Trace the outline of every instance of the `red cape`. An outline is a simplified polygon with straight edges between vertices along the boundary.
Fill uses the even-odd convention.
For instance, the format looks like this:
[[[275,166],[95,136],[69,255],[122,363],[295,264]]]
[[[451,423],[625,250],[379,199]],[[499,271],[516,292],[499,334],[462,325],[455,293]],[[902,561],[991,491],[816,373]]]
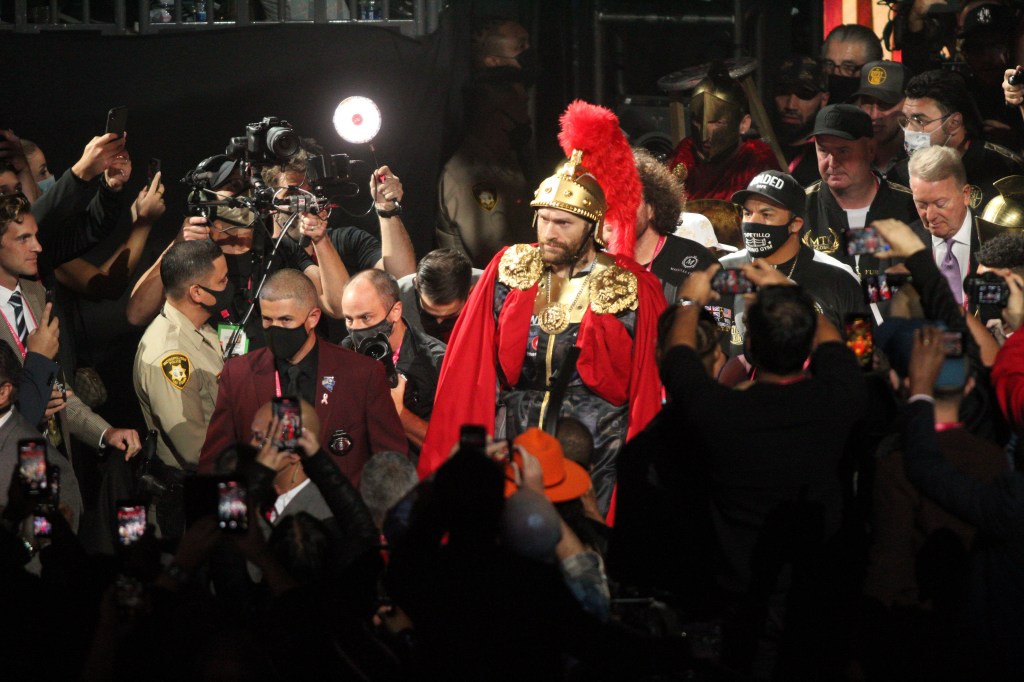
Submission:
[[[510,289],[495,327],[493,302],[499,262],[507,247],[493,258],[474,288],[456,324],[444,358],[429,427],[420,455],[418,471],[421,478],[427,477],[446,461],[463,424],[481,424],[493,435],[498,385],[498,363],[509,386],[517,384],[523,365],[537,285],[527,290]],[[657,319],[666,306],[661,286],[657,279],[632,260],[621,256],[614,256],[616,264],[634,273],[638,280],[638,308],[633,338],[614,314],[598,314],[588,307],[581,321],[576,345],[581,349],[577,370],[585,385],[597,395],[615,405],[629,404],[627,440],[640,432],[660,409],[661,386],[655,359]]]
[[[735,155],[723,161],[711,164],[697,161],[693,149],[693,137],[682,139],[668,164],[671,169],[682,163],[688,172],[685,182],[688,199],[716,199],[730,201],[733,193],[747,188],[750,181],[758,174],[765,170],[781,170],[773,152],[769,146],[759,139],[753,139],[742,141]]]

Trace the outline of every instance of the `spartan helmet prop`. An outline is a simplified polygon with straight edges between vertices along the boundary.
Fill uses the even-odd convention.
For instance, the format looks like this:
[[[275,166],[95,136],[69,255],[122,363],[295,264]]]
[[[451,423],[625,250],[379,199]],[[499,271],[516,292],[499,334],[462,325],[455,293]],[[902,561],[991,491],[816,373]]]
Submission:
[[[570,157],[555,174],[544,180],[537,189],[530,205],[534,209],[548,207],[563,210],[581,217],[595,224],[594,238],[601,247],[605,246],[602,236],[603,220],[607,205],[604,193],[596,178],[582,165],[583,155],[582,150],[574,149]],[[536,223],[536,212],[533,221]]]
[[[712,67],[708,76],[697,85],[688,104],[691,132],[694,138],[694,152],[704,162],[717,161],[734,152],[738,145],[740,135],[739,126],[747,111],[747,104],[739,84],[728,76],[726,71]]]
[[[1008,176],[994,182],[993,186],[1001,193],[989,201],[978,218],[979,238],[982,243],[1003,232],[1012,231],[1024,231],[1024,176]]]

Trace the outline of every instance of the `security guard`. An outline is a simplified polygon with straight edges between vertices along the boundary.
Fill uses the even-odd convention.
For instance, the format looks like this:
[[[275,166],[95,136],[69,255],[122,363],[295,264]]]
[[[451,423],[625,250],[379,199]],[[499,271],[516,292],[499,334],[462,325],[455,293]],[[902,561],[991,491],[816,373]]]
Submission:
[[[157,453],[165,464],[187,470],[195,468],[217,397],[217,382],[224,363],[221,347],[216,333],[207,322],[214,311],[223,310],[233,293],[228,281],[228,271],[226,261],[219,247],[210,239],[175,243],[164,255],[159,270],[168,297],[161,312],[146,329],[136,355],[134,369],[134,385],[148,428],[158,432]]]

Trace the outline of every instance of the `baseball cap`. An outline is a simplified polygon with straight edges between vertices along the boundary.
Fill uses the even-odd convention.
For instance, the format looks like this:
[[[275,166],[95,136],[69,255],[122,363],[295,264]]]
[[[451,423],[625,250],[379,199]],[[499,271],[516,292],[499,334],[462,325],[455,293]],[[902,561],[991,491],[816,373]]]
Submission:
[[[239,163],[237,160],[233,160],[225,155],[215,155],[204,160],[199,164],[196,170],[200,172],[207,172],[211,173],[208,186],[213,189],[218,188],[226,182]]]
[[[803,99],[809,99],[818,93],[828,91],[828,81],[820,61],[812,57],[804,55],[795,55],[783,61],[778,70],[775,85],[776,92],[792,91]]]
[[[741,206],[749,197],[756,197],[765,198],[784,207],[798,217],[804,217],[805,210],[806,196],[804,189],[791,175],[779,171],[769,170],[761,173],[754,177],[748,185],[747,189],[736,192],[731,197],[732,202]]]
[[[986,30],[996,32],[1011,33],[1015,24],[1013,14],[1010,8],[999,3],[984,3],[974,7],[964,15],[959,37],[966,37],[972,34]]]
[[[887,60],[868,62],[862,67],[859,88],[852,97],[865,96],[875,98],[891,107],[904,98],[904,88],[907,78],[907,70],[903,64]]]
[[[821,135],[830,135],[849,140],[856,140],[866,137],[873,137],[872,121],[869,115],[854,105],[848,104],[834,104],[822,108],[816,116],[813,130],[810,137]]]

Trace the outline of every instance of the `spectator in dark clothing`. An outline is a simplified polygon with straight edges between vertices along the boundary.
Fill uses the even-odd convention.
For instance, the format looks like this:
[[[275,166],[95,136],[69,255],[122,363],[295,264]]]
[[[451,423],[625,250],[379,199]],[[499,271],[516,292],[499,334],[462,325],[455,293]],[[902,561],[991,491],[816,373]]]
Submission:
[[[977,528],[967,601],[967,621],[971,628],[972,644],[977,647],[979,667],[974,673],[979,679],[1018,679],[1024,672],[1024,651],[1020,646],[1024,633],[1024,621],[1019,617],[1024,608],[1024,480],[1019,470],[1002,474],[987,484],[956,469],[941,456],[935,424],[935,385],[945,360],[941,331],[933,327],[917,332],[909,370],[910,394],[903,431],[905,443],[904,464],[908,480],[943,508]]]
[[[710,272],[694,274],[685,282],[660,373],[678,416],[673,423],[705,470],[713,527],[722,562],[715,570],[717,586],[723,591],[725,601],[737,609],[726,650],[733,663],[748,671],[776,667],[776,674],[830,676],[829,668],[813,669],[836,661],[829,658],[826,632],[833,632],[839,620],[833,596],[840,585],[811,584],[813,572],[830,570],[828,541],[839,531],[843,496],[838,467],[852,428],[866,407],[866,393],[857,363],[834,326],[816,311],[812,299],[798,287],[766,286],[787,281],[777,270],[749,265],[743,271],[762,288],[748,311],[747,356],[756,370],[754,384],[745,390],[731,390],[712,381],[696,352],[699,310],[713,300]],[[789,649],[804,652],[800,663],[811,667],[802,670],[784,656]],[[765,624],[786,622],[778,660],[779,633]],[[809,356],[809,372],[803,369]],[[755,642],[761,652],[754,656]]]

